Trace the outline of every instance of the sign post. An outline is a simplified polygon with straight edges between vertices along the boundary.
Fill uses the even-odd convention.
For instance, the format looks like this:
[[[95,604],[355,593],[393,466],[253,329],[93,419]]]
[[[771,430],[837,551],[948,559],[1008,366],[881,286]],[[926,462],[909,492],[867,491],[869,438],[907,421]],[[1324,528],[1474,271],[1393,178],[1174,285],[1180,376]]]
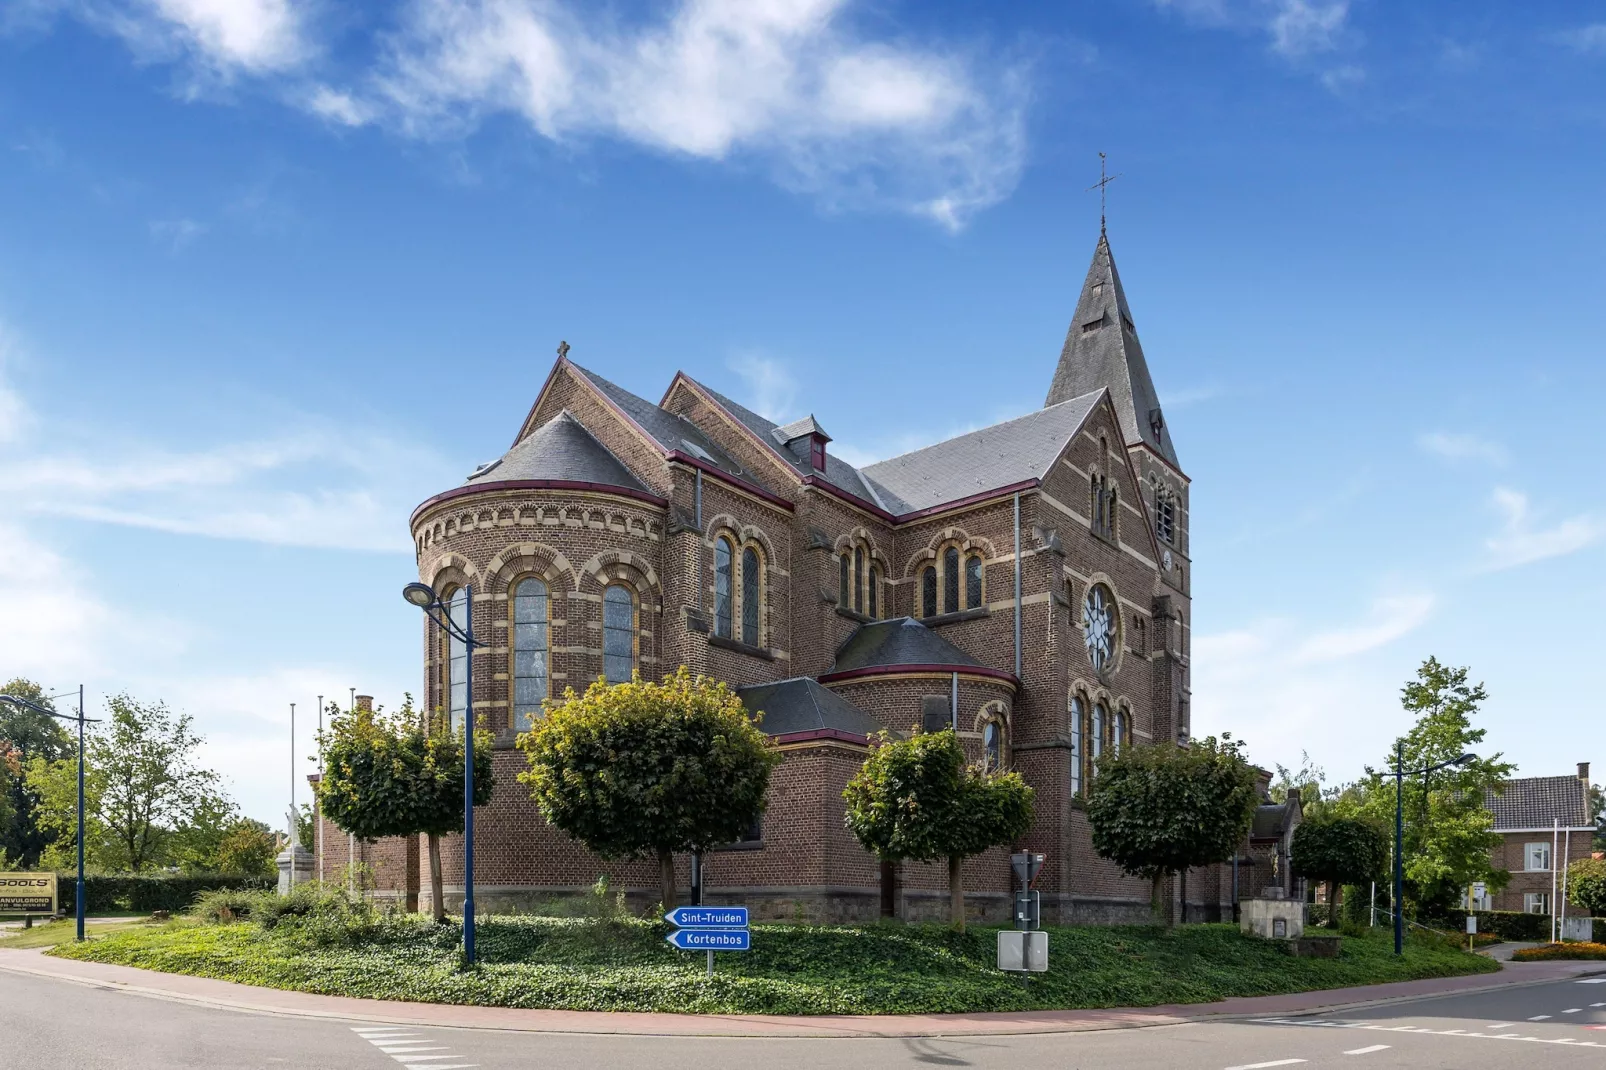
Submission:
[[[665,920],[678,928],[666,936],[666,942],[682,950],[706,950],[708,976],[713,977],[715,951],[749,951],[751,946],[748,909],[744,906],[678,906],[664,915]]]
[[[19,914],[31,919],[38,916],[51,916],[57,914],[58,900],[57,878],[54,872],[42,873],[0,873],[0,914]]]
[[[1477,932],[1477,918],[1475,914],[1469,912],[1466,918],[1466,931],[1468,935],[1468,948],[1469,952],[1474,950],[1475,936]]]
[[[1017,931],[999,931],[997,939],[998,968],[1003,971],[1025,973],[1046,971],[1048,962],[1047,934],[1041,931],[1040,893],[1032,887],[1045,861],[1043,853],[1019,852],[1011,855],[1011,865],[1020,887],[1014,898],[1014,918]]]

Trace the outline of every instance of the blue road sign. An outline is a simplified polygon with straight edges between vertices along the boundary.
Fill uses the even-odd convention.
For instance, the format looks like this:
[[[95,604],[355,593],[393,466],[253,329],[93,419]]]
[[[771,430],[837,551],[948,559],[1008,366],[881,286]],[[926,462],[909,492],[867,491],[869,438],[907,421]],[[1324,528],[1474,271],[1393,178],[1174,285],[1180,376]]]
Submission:
[[[666,941],[677,948],[685,950],[720,951],[750,951],[750,929],[725,929],[679,929],[667,936]]]
[[[671,924],[685,928],[745,928],[749,925],[748,908],[741,906],[677,906],[663,917]]]

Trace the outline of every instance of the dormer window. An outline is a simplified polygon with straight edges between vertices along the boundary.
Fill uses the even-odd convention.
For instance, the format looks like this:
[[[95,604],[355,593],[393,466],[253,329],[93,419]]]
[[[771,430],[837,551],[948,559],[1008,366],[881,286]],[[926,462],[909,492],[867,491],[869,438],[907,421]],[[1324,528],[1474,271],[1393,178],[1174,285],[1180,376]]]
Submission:
[[[826,439],[818,434],[810,437],[810,459],[812,470],[819,472],[824,472],[826,467]]]

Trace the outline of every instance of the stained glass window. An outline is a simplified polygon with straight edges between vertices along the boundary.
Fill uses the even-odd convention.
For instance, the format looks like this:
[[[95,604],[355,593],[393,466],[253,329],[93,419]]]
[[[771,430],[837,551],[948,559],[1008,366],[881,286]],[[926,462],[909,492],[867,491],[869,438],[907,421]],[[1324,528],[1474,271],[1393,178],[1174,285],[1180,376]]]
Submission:
[[[966,595],[965,600],[967,609],[979,608],[982,604],[983,590],[983,563],[980,555],[971,555],[966,559],[965,578]]]
[[[604,676],[609,684],[630,682],[636,663],[635,641],[636,637],[634,596],[628,587],[617,584],[605,588],[603,604]]]
[[[957,548],[949,547],[943,554],[944,588],[943,613],[951,613],[959,611],[959,554]]]
[[[541,579],[527,578],[519,582],[514,589],[512,617],[512,690],[513,726],[516,731],[528,731],[540,714],[543,700],[549,695],[548,588]]]
[[[742,601],[742,643],[756,647],[760,645],[760,615],[762,600],[762,577],[759,556],[751,546],[743,549],[741,564]]]
[[[715,635],[729,639],[732,635],[732,584],[733,548],[729,539],[721,535],[716,541],[715,556]]]
[[[453,730],[463,726],[468,702],[468,687],[467,676],[469,652],[466,643],[454,634],[448,638],[448,722]],[[464,587],[451,594],[447,601],[448,612],[451,622],[466,632],[469,623],[467,591]]]
[[[1083,785],[1084,749],[1083,745],[1085,709],[1081,699],[1073,696],[1070,706],[1070,759],[1071,793],[1073,797],[1081,794]]]
[[[922,590],[922,615],[929,617],[937,615],[937,581],[936,570],[934,566],[927,566],[922,572],[921,578]]]

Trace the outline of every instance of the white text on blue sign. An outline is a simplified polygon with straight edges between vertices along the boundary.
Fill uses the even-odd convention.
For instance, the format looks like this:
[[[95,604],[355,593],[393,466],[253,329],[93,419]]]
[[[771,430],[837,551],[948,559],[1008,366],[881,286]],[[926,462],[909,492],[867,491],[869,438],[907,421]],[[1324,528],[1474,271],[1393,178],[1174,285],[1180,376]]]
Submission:
[[[685,928],[734,928],[745,927],[749,924],[747,907],[705,907],[679,906],[665,915],[665,919],[672,924]]]

